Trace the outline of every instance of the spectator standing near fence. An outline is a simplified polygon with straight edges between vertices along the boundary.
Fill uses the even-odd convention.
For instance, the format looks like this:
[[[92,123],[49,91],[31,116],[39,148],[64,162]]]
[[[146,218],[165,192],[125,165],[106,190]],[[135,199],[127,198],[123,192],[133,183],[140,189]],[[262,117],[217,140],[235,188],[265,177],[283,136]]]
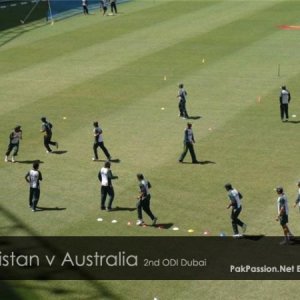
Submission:
[[[117,5],[116,4],[117,0],[110,0],[111,13],[113,13],[117,14]]]
[[[88,0],[82,0],[82,4],[83,10],[84,15],[88,15],[89,14],[88,7]]]
[[[103,16],[106,15],[108,5],[107,1],[109,0],[100,0],[100,11],[103,10]]]

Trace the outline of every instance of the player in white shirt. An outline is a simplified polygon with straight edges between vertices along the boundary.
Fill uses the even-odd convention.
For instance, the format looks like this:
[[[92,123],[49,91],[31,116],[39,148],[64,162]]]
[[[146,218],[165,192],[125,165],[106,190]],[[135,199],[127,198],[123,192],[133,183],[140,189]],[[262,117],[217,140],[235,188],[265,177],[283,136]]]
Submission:
[[[114,193],[114,189],[112,184],[112,180],[118,178],[117,176],[113,176],[113,175],[110,168],[112,166],[108,160],[101,169],[99,173],[98,174],[98,178],[101,184],[101,204],[100,209],[103,210],[111,211],[112,209],[112,205],[114,198],[115,194]],[[106,207],[106,201],[107,195],[109,196],[108,204]]]
[[[89,13],[88,8],[88,0],[82,0],[83,13],[86,15],[90,14]]]
[[[29,206],[32,210],[34,213],[36,210],[37,206],[40,196],[40,181],[42,181],[42,175],[40,171],[39,170],[39,164],[40,163],[37,162],[33,163],[33,168],[25,175],[25,179],[29,184],[30,189],[29,194]]]

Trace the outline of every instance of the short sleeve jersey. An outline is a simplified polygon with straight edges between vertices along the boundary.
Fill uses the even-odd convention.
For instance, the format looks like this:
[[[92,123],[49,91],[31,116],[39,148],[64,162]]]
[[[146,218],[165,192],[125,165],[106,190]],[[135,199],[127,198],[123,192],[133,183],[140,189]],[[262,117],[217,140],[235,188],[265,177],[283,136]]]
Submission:
[[[289,211],[288,210],[288,202],[287,198],[285,194],[283,194],[279,196],[277,200],[277,202],[278,216],[283,210],[283,214],[288,215]]]
[[[191,128],[186,128],[184,131],[184,141],[185,143],[189,142],[187,143],[192,143],[193,141],[193,132]]]
[[[140,191],[142,195],[142,199],[145,198],[149,195],[150,195],[149,189],[149,185],[147,180],[143,179],[139,184]]]
[[[19,144],[20,138],[21,140],[22,132],[19,132],[13,131],[10,135],[10,143],[13,144]]]
[[[290,94],[288,90],[282,90],[280,95],[281,103],[284,104],[288,104],[290,100]]]
[[[179,100],[186,101],[187,93],[184,88],[180,88],[178,91],[178,94]]]
[[[102,131],[103,130],[99,127],[95,127],[93,130],[94,136],[95,134],[95,141],[98,142],[103,142]]]
[[[101,185],[104,186],[111,186],[111,184],[112,174],[110,169],[104,167],[102,168],[101,168],[99,176],[100,182],[101,180]]]
[[[28,175],[29,179],[29,183],[31,188],[35,188],[39,189],[40,187],[40,180],[42,180],[42,176],[40,171],[36,170],[30,170],[27,175]]]
[[[45,135],[51,135],[52,133],[52,127],[51,123],[47,122],[43,122],[42,127],[42,131],[43,131]]]
[[[229,191],[228,196],[232,204],[232,208],[237,209],[241,207],[241,200],[239,194],[239,192],[235,189],[231,189],[233,190]]]

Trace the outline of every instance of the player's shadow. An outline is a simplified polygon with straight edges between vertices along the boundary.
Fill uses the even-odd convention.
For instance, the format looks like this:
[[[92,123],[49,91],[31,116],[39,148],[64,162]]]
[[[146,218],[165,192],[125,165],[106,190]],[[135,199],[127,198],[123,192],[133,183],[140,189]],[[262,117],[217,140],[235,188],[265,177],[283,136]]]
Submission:
[[[16,163],[25,164],[32,164],[37,162],[38,163],[43,164],[44,162],[40,160],[36,159],[38,160],[28,160],[18,161],[20,160],[16,161]]]
[[[69,151],[63,150],[55,150],[50,153],[55,154],[59,155],[67,153]]]
[[[300,121],[288,121],[287,123],[295,124],[299,124],[300,122]]]
[[[47,25],[48,24],[44,23],[38,22],[40,23],[31,23],[27,25],[19,26],[14,27],[9,29],[1,28],[0,31],[4,29],[1,34],[0,37],[0,47],[1,47],[14,40],[15,39],[19,38],[22,35],[28,32],[39,28]]]
[[[258,241],[265,237],[265,235],[261,234],[259,235],[243,235],[243,238],[248,240],[257,241]]]
[[[199,161],[199,164],[203,165],[210,164],[216,164],[216,162],[207,160],[203,160],[205,161]]]
[[[190,116],[186,119],[195,120],[196,120],[201,118],[201,116]]]
[[[124,207],[120,207],[118,206],[114,208],[110,211],[131,211],[129,212],[134,211],[138,208],[134,207],[136,208]]]
[[[120,163],[121,161],[121,160],[117,158],[115,159],[110,159],[109,161],[113,163]],[[98,159],[100,160],[96,160],[93,162],[106,162],[109,160]]]
[[[39,207],[35,207],[37,208],[36,212],[49,211],[59,211],[66,210],[66,208],[52,207],[43,207],[37,206]]]
[[[289,243],[287,244],[291,245],[295,245],[299,246],[300,244],[300,238],[298,237],[295,237],[291,238]]]
[[[198,165],[196,164],[201,165],[212,164],[216,164],[216,162],[207,160],[203,161],[199,161],[192,163],[194,162],[179,162],[182,164],[193,164]]]
[[[169,229],[175,224],[173,223],[158,223],[153,226],[153,227],[161,229]]]

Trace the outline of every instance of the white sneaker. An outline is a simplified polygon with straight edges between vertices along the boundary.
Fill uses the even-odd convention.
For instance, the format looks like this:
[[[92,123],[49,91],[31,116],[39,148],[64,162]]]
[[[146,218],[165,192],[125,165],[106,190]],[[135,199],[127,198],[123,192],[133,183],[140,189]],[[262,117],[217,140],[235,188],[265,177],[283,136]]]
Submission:
[[[234,233],[233,238],[238,238],[236,239],[241,238],[244,236],[241,234],[235,234]]]
[[[137,226],[142,226],[144,223],[144,221],[142,220],[138,220],[136,223]]]
[[[245,234],[247,227],[247,225],[244,223],[242,227],[243,234],[244,232]]]
[[[5,157],[4,161],[7,162],[8,162],[8,156],[5,156]]]
[[[93,157],[92,159],[93,161],[97,161],[98,159]]]
[[[13,164],[14,162],[15,164],[15,160],[13,156],[11,160]]]

